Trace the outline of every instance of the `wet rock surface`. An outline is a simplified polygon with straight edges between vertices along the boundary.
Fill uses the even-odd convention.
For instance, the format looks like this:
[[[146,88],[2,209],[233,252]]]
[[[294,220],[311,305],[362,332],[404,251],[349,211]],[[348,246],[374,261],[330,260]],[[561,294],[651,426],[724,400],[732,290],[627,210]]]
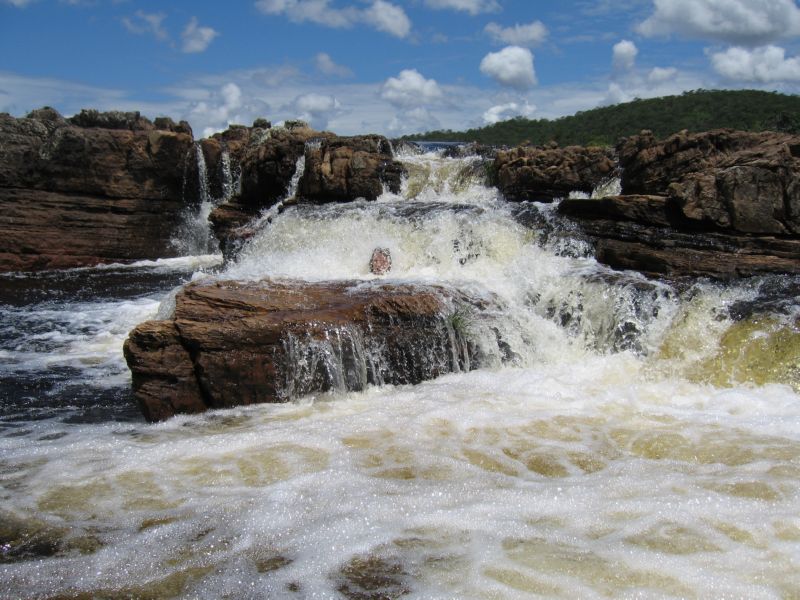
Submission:
[[[558,197],[564,197],[575,190],[590,193],[597,186],[615,175],[616,165],[613,149],[604,147],[590,147],[570,146],[562,148],[555,145],[540,147],[522,146],[509,150],[497,151],[493,167],[498,187],[507,199],[515,201],[531,200],[550,201]]]
[[[650,275],[684,276],[739,277],[775,272],[800,273],[800,158],[800,137],[770,132],[757,133],[718,130],[697,134],[680,133],[660,142],[647,132],[623,140],[618,147],[623,195],[596,200],[566,199],[559,206],[559,212],[579,221],[584,231],[595,239],[598,260],[616,268],[639,270]]]
[[[173,415],[257,403],[286,401],[298,396],[335,389],[359,390],[370,384],[396,384],[417,383],[449,372],[470,369],[474,353],[461,329],[449,318],[461,305],[480,305],[465,295],[444,288],[403,285],[366,285],[353,282],[315,283],[267,280],[255,283],[227,282],[189,284],[177,295],[175,314],[171,320],[145,322],[132,331],[125,345],[125,356],[131,371],[136,400],[145,417],[153,422]]]
[[[0,114],[0,204],[4,209],[0,215],[0,271],[33,270],[93,265],[98,263],[174,256],[176,251],[170,244],[170,234],[179,220],[183,208],[182,187],[185,160],[193,142],[191,131],[186,124],[177,125],[169,119],[157,120],[162,129],[137,113],[100,113],[88,110],[67,121],[52,109],[41,109],[22,119]]]
[[[305,199],[316,202],[351,201],[360,198],[374,200],[383,193],[385,187],[394,193],[399,193],[401,180],[405,170],[401,163],[394,161],[391,146],[384,136],[368,135],[369,136],[338,137],[321,140],[319,144],[308,147],[305,153],[305,172],[300,181],[298,194]]]

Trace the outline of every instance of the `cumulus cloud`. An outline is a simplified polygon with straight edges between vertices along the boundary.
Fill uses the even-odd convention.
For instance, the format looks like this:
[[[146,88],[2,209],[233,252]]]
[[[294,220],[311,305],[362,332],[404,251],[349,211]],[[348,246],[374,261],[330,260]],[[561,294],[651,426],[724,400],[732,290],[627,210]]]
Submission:
[[[607,106],[627,102],[633,99],[632,95],[622,88],[618,83],[612,82],[609,86],[606,94],[602,101],[599,104],[599,106]]]
[[[393,4],[385,0],[373,0],[368,7],[347,6],[340,8],[332,7],[330,0],[259,0],[254,4],[262,13],[270,15],[284,15],[295,23],[309,22],[332,28],[348,28],[358,24],[366,24],[378,30],[400,38],[406,37],[411,32],[411,22],[402,7]]]
[[[432,79],[427,79],[417,71],[413,69],[405,69],[396,77],[390,77],[383,85],[381,92],[381,97],[397,107],[409,108],[423,105],[439,100],[443,95],[438,83]]]
[[[327,53],[318,53],[315,57],[314,61],[316,69],[321,73],[328,76],[343,77],[349,77],[353,75],[353,72],[345,66],[337,64]]]
[[[219,33],[210,27],[199,26],[198,21],[195,17],[192,17],[181,35],[183,41],[182,50],[185,53],[199,53],[204,52]]]
[[[297,97],[292,105],[297,114],[297,118],[309,122],[312,127],[319,129],[326,129],[330,120],[341,108],[341,104],[334,96],[316,93],[309,93]]]
[[[658,84],[672,80],[676,78],[678,73],[677,69],[673,67],[661,68],[663,67],[654,67],[649,73],[647,77],[649,82],[653,84]]]
[[[493,79],[501,85],[523,90],[531,87],[537,83],[534,68],[533,55],[529,49],[516,46],[509,46],[497,52],[487,54],[480,63],[480,71]]]
[[[511,102],[493,106],[483,113],[483,119],[484,123],[489,124],[493,124],[516,117],[516,116],[531,117],[536,110],[536,106],[525,102],[521,104],[515,102]]]
[[[163,13],[146,13],[143,11],[139,10],[135,12],[133,17],[122,17],[122,23],[129,32],[139,35],[146,34],[150,34],[162,41],[169,38],[169,34],[163,26],[163,22],[167,15]]]
[[[481,13],[494,12],[501,10],[500,6],[496,0],[425,0],[425,4],[430,8],[435,9],[449,9],[466,12],[473,16]]]
[[[205,124],[203,135],[207,136],[224,129],[231,124],[237,122],[240,118],[237,111],[243,106],[243,95],[241,89],[237,84],[230,82],[221,87],[218,91],[209,95],[207,99],[194,103],[188,115],[190,121]]]
[[[376,29],[399,38],[404,38],[411,32],[411,22],[401,7],[392,4],[383,0],[375,0],[371,6],[363,10],[361,14],[364,22],[371,25]]]
[[[686,37],[715,40],[737,45],[750,46],[763,45],[781,38],[800,34],[800,11],[794,0],[654,0],[656,12],[637,26],[637,31],[644,36],[665,36],[673,34]]]
[[[628,40],[622,40],[613,46],[613,57],[612,61],[614,69],[620,71],[629,71],[634,67],[636,58],[638,54],[638,49],[634,43]]]
[[[413,109],[404,111],[392,118],[387,125],[388,132],[394,135],[401,135],[414,132],[428,131],[441,128],[441,122],[425,107],[418,107]]]
[[[546,38],[548,34],[548,30],[542,22],[537,20],[525,25],[516,24],[510,27],[503,27],[496,23],[491,22],[485,26],[484,30],[495,42],[504,44],[530,47],[541,44]]]
[[[795,82],[800,81],[800,57],[786,58],[784,48],[770,45],[753,49],[734,47],[712,55],[711,60],[713,68],[722,76],[735,81],[768,83],[781,82]]]

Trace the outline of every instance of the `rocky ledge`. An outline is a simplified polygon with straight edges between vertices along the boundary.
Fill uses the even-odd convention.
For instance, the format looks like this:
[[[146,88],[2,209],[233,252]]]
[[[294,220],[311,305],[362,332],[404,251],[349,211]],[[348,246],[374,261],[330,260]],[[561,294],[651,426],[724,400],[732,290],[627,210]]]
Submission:
[[[498,151],[495,156],[494,167],[496,182],[500,190],[507,199],[513,201],[528,200],[551,201],[555,198],[566,197],[570,192],[579,191],[589,194],[599,185],[616,175],[616,163],[613,150],[605,147],[592,147],[570,146],[561,148],[554,144],[542,147],[522,146],[510,150]]]
[[[194,141],[188,124],[161,118],[152,122],[136,113],[85,111],[67,120],[53,109],[35,110],[23,119],[0,113],[0,234],[0,271],[20,271],[85,266],[108,262],[176,256],[177,250],[169,243],[184,209],[182,189],[185,161]]]
[[[301,395],[335,389],[360,390],[368,384],[414,384],[446,373],[474,368],[476,351],[466,340],[463,323],[464,305],[475,311],[481,304],[460,293],[440,287],[336,282],[265,281],[253,283],[235,282],[193,283],[183,288],[176,297],[174,316],[168,320],[146,322],[133,329],[123,349],[131,371],[134,393],[140,409],[149,421],[161,420],[179,413],[197,413],[209,409],[268,402],[284,402]]]
[[[740,277],[773,272],[800,273],[800,136],[769,132],[753,133],[723,130],[694,134],[682,132],[659,142],[648,132],[622,140],[617,149],[622,176],[622,195],[600,199],[566,199],[559,206],[559,212],[578,221],[595,245],[598,260],[615,268],[632,269],[656,276],[708,276],[718,278]]]
[[[265,210],[286,199],[300,159],[304,158],[303,173],[297,182],[296,197],[291,199],[318,203],[351,201],[360,198],[374,200],[386,189],[398,192],[405,169],[393,156],[390,143],[382,136],[372,135],[340,137],[328,132],[313,131],[300,121],[281,128],[277,128],[250,135],[256,138],[243,153],[241,159],[241,193],[218,207],[212,212],[210,218],[216,235],[226,256],[232,256],[239,244],[254,232],[247,225]]]

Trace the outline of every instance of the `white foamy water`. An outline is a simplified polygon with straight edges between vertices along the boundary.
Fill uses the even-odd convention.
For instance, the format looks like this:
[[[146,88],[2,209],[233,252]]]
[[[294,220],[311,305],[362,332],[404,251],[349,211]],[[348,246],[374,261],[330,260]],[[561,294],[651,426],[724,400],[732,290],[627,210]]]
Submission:
[[[138,421],[77,423],[56,419],[0,422],[0,493],[3,499],[0,579],[9,598],[60,596],[230,598],[795,598],[800,596],[800,405],[796,360],[798,312],[788,278],[767,278],[727,285],[698,282],[681,288],[600,267],[549,206],[508,206],[476,176],[476,161],[415,156],[402,193],[370,203],[286,209],[246,245],[239,260],[214,277],[241,279],[280,278],[379,280],[367,268],[374,247],[390,248],[393,268],[381,281],[448,285],[486,300],[486,310],[464,318],[467,336],[487,351],[481,370],[450,375],[419,385],[311,395],[283,405],[263,405],[177,418],[152,426]],[[152,294],[58,304],[52,317],[39,305],[40,322],[66,320],[68,355],[120,360],[119,350],[91,350],[103,340],[80,340],[80,330],[120,330],[154,312],[173,281]],[[83,369],[86,380],[109,375]],[[9,358],[27,350],[8,347]]]

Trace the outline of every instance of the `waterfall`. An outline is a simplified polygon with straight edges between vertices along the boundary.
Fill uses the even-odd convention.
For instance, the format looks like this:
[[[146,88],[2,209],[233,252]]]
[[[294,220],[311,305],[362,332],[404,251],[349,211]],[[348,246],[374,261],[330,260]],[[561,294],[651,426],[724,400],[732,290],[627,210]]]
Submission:
[[[217,241],[214,236],[208,219],[212,210],[241,190],[240,173],[232,172],[230,155],[227,149],[223,149],[220,159],[219,174],[221,185],[221,195],[217,197],[212,196],[207,166],[201,142],[195,142],[193,149],[193,159],[196,167],[197,181],[196,195],[191,196],[192,202],[186,202],[188,172],[185,168],[183,186],[184,202],[188,207],[184,209],[181,221],[171,243],[183,256],[214,254],[219,252]]]

